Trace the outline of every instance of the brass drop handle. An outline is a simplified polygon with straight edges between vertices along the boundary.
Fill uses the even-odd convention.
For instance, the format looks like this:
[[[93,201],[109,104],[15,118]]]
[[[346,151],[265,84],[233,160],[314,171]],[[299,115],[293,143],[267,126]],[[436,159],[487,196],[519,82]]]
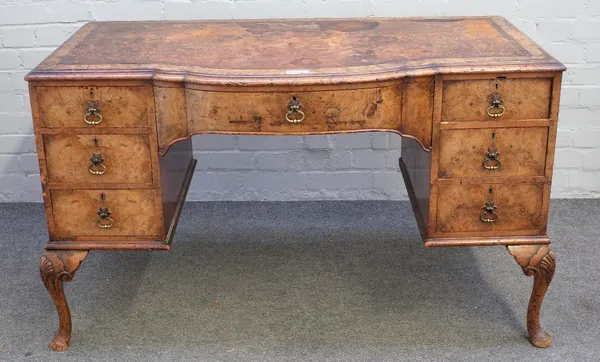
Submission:
[[[90,125],[97,125],[101,123],[103,119],[100,108],[98,102],[95,102],[91,101],[93,102],[88,102],[85,115],[84,116],[84,122]]]
[[[490,185],[489,192],[489,199],[485,202],[485,206],[483,208],[484,211],[480,214],[480,220],[485,223],[493,223],[497,221],[498,217],[497,212],[496,214],[497,207],[494,202],[492,197],[493,193],[493,189]]]
[[[109,229],[114,225],[114,221],[111,216],[112,215],[108,207],[104,208],[100,207],[98,210],[97,215],[98,213],[98,218],[96,222],[96,225],[100,228],[105,229]]]
[[[500,117],[505,113],[506,109],[503,105],[503,100],[501,94],[497,92],[490,94],[489,99],[490,105],[487,110],[487,113],[489,117],[496,118]]]
[[[301,109],[302,105],[297,97],[293,96],[288,104],[288,110],[285,116],[286,120],[290,123],[299,123],[303,121],[305,117],[304,113]]]
[[[102,175],[106,172],[107,168],[105,164],[104,165],[105,160],[103,159],[103,155],[100,153],[93,153],[90,159],[90,163],[88,167],[88,170],[90,174],[95,175]]]
[[[482,163],[483,167],[487,170],[496,170],[500,168],[502,164],[499,158],[498,158],[500,154],[497,149],[495,143],[492,143],[488,148],[487,152],[483,153],[486,157]]]

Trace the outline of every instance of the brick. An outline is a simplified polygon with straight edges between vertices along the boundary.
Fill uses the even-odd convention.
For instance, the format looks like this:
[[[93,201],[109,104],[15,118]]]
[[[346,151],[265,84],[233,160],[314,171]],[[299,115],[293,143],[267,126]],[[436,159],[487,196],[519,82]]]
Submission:
[[[21,133],[20,130],[18,117],[11,114],[0,114],[0,134],[16,134]]]
[[[305,167],[308,170],[331,170],[350,169],[352,166],[352,153],[349,151],[332,150],[330,151],[309,151],[304,153]]]
[[[385,168],[386,161],[385,158],[385,152],[381,151],[365,150],[358,150],[353,153],[353,167],[361,169],[378,169]]]
[[[389,169],[399,170],[399,159],[401,156],[401,151],[398,149],[394,150],[391,150],[386,153],[386,167]]]
[[[211,154],[209,161],[209,169],[221,170],[226,169],[237,170],[252,169],[256,169],[256,164],[253,153],[239,152],[216,152]]]
[[[312,150],[318,150],[331,149],[333,145],[333,141],[332,136],[326,135],[309,135],[304,137],[305,139],[306,148]]]
[[[21,196],[18,201],[23,202],[43,202],[42,195],[42,191],[40,178],[40,174],[28,174],[26,177],[26,193]]]
[[[596,149],[591,151],[587,152],[583,155],[583,168],[587,170],[600,170],[600,149]],[[600,182],[600,180],[597,181]]]
[[[595,193],[600,192],[600,171],[595,171],[591,172],[580,172],[575,175],[569,178],[569,182],[571,187],[577,189]]]
[[[92,8],[92,13],[96,18],[98,20],[125,20],[129,21],[136,20],[160,20],[162,17],[162,5],[159,1],[145,2],[121,1],[119,2],[109,2],[93,3]]]
[[[593,39],[600,39],[600,19],[595,19],[583,18],[585,19],[577,18],[573,24],[572,29],[572,35],[574,39],[582,40]]]
[[[584,155],[582,151],[576,149],[564,148],[557,148],[555,152],[555,161],[554,165],[558,168],[581,168],[583,165],[583,159]]]
[[[576,107],[579,103],[578,101],[579,97],[579,93],[580,87],[568,86],[562,86],[561,92],[560,107]]]
[[[553,1],[550,3],[546,0],[522,0],[518,2],[518,16],[524,18],[573,18],[585,13],[585,1]]]
[[[370,134],[366,133],[353,133],[351,134],[340,134],[332,136],[334,148],[339,149],[350,149],[371,148]]]
[[[586,50],[585,56],[585,60],[588,62],[600,62],[600,44],[590,44]]]
[[[239,136],[237,144],[240,150],[276,150],[297,149],[301,149],[303,144],[301,136]]]
[[[372,148],[375,149],[379,150],[384,149],[388,149],[390,145],[390,136],[391,135],[386,132],[376,132],[378,133],[373,133],[371,136]]]
[[[22,48],[35,46],[35,39],[33,29],[27,28],[10,28],[1,30],[2,42],[5,48],[17,47]]]
[[[197,150],[219,150],[236,149],[236,144],[237,136],[231,135],[197,135],[192,138],[193,148]]]
[[[288,151],[286,152],[260,152],[256,154],[256,158],[257,168],[263,170],[276,170],[299,171],[303,170],[303,161],[302,154],[298,152],[292,152]]]
[[[47,19],[44,23],[74,22],[94,20],[91,14],[89,5],[84,2],[79,1],[77,2],[65,0],[61,1],[45,1],[48,11]],[[139,11],[146,11],[145,3],[139,3]],[[115,9],[118,14],[121,11],[125,11],[126,7],[122,5],[122,10]],[[131,20],[136,20],[132,18]]]
[[[211,190],[215,191],[220,190],[227,190],[236,189],[241,187],[241,178],[239,173],[235,172],[196,172],[193,177],[190,188],[193,190]]]
[[[0,154],[15,153],[15,154],[26,153],[31,153],[36,151],[35,143],[33,135],[0,135]]]
[[[570,190],[569,181],[569,175],[575,173],[571,170],[555,169],[553,173],[552,179],[551,192],[552,197],[558,198],[562,197],[567,194]]]
[[[46,26],[35,29],[35,33],[37,41],[37,46],[50,47],[59,46],[65,41],[74,33],[81,27],[78,25],[62,25],[58,26]]]
[[[572,67],[566,71],[566,78],[570,83],[575,85],[594,84],[600,84],[600,66],[592,66],[588,65],[583,67],[579,66]]]
[[[393,133],[391,134],[390,135],[390,149],[397,149],[397,150],[401,149],[402,143],[402,138],[400,135]]]
[[[395,171],[397,172],[378,172],[373,174],[373,187],[377,189],[392,189],[405,190],[405,187],[401,172]]]
[[[46,5],[42,3],[36,3],[32,4],[17,4],[2,6],[0,6],[0,24],[6,25],[23,24],[44,23],[48,21],[48,14]]]
[[[600,16],[600,2],[596,1],[588,1],[587,4],[586,14],[589,16]]]
[[[19,51],[19,53],[23,60],[23,64],[24,68],[28,69],[32,69],[42,62],[53,50],[51,49],[27,49]]]
[[[23,100],[22,96],[16,95],[4,95],[0,94],[0,112],[24,112]]]
[[[354,17],[366,17],[374,15],[374,8],[370,1],[364,0],[365,1],[358,0],[354,1],[350,0],[331,1],[313,0],[306,0],[306,16],[310,18],[327,17],[337,18]]]
[[[0,92],[5,92],[10,90],[11,88],[11,81],[9,73],[0,73]]]
[[[244,190],[266,190],[277,189],[281,190],[300,189],[306,189],[307,175],[302,173],[290,172],[271,172],[267,171],[265,172],[245,172],[241,173],[242,182],[241,183]]]
[[[440,16],[445,14],[445,2],[442,0],[411,1],[409,5],[404,2],[395,0],[378,0],[375,4],[373,12],[376,17],[414,16]]]
[[[21,115],[16,115],[14,116],[18,122],[19,126],[20,133],[27,134],[32,134],[33,132],[33,120],[31,114],[19,114]]]
[[[5,202],[10,202],[21,201],[23,197],[27,192],[27,178],[24,174],[9,173],[0,174],[0,201]]]
[[[536,21],[537,25],[538,33],[539,37],[546,41],[555,42],[564,42],[568,40],[571,34],[572,29],[573,25],[573,20],[544,19]]]
[[[559,129],[557,132],[556,147],[559,148],[566,148],[573,147],[573,132],[570,130],[563,130]]]
[[[541,42],[540,45],[542,45],[547,52],[563,63],[579,63],[583,57],[585,50],[585,44],[575,43],[545,43]]]
[[[600,129],[587,129],[583,130],[579,130],[573,131],[572,138],[573,136],[573,144],[578,147],[589,148],[600,148]]]
[[[447,5],[443,9],[443,15],[458,16],[476,16],[495,15],[509,17],[514,17],[517,12],[517,2],[515,1],[507,2],[509,1],[503,1],[501,6],[495,6],[492,10],[490,7],[490,3],[483,1],[461,0],[453,0],[451,1],[446,1]],[[439,1],[429,1],[429,6],[430,11],[434,10]]]
[[[584,108],[572,109],[568,108],[560,109],[559,116],[560,121],[559,122],[563,127],[567,125],[573,128],[585,128],[598,126],[599,119],[598,112],[590,109]]]
[[[600,87],[594,87],[592,88],[583,88],[579,90],[579,97],[578,102],[581,106],[590,107],[600,107]]]
[[[183,2],[168,2],[164,4],[164,17],[168,20],[182,20],[205,19],[228,19],[232,18],[232,3],[223,1],[219,2],[195,2],[191,3]]]
[[[268,18],[293,18],[304,17],[304,3],[300,0],[280,0],[276,1],[270,0],[261,0],[259,1],[238,1],[234,2],[233,10],[232,14],[234,19],[238,19],[249,18],[253,19]]]
[[[20,167],[19,166],[17,157],[13,155],[0,155],[0,173],[12,173],[20,171]]]
[[[307,176],[307,188],[310,189],[315,190],[331,188],[340,189],[367,189],[372,187],[372,182],[373,178],[371,172],[338,172],[334,173],[326,172],[317,172],[315,173],[311,172],[306,174]]]
[[[24,154],[20,155],[18,165],[19,163],[19,167],[23,172],[30,173],[38,173],[40,172],[39,168],[39,164],[37,154],[33,153],[35,154]]]
[[[18,52],[15,50],[10,50],[0,49],[0,70],[19,68],[21,64],[20,63],[18,56]]]
[[[24,79],[25,75],[29,72],[27,71],[24,71],[20,72],[12,72],[10,73],[11,83],[11,88],[16,91],[28,91],[28,84]]]

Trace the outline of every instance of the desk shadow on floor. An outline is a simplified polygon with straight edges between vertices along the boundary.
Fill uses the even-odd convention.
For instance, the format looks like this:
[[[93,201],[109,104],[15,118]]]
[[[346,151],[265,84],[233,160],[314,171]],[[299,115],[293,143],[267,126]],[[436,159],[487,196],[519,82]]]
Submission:
[[[524,322],[486,280],[490,278],[479,270],[479,262],[471,248],[451,248],[429,249],[423,247],[409,207],[404,203],[337,202],[333,203],[304,202],[296,203],[187,203],[172,253],[91,252],[88,260],[97,258],[82,267],[90,269],[74,282],[86,285],[84,293],[78,286],[76,332],[73,342],[82,345],[92,343],[98,348],[108,348],[116,344],[185,346],[219,350],[236,349],[248,351],[347,349],[356,346],[394,349],[400,346],[446,344],[478,345],[523,338]]]

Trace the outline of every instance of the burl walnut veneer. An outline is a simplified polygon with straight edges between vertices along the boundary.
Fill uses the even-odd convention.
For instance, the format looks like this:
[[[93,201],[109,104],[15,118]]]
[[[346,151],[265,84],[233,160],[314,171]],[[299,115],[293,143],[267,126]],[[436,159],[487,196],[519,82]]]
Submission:
[[[297,135],[384,131],[405,137],[399,162],[425,246],[467,246],[504,245],[534,283],[526,320],[531,343],[541,348],[551,345],[551,338],[539,325],[540,306],[555,270],[555,256],[548,246],[547,224],[562,72],[565,68],[501,17],[455,18],[265,20],[153,22],[94,22],[83,27],[28,75],[31,102],[50,241],[41,260],[41,276],[58,310],[60,329],[49,346],[56,351],[67,348],[71,334],[71,319],[62,284],[71,280],[90,250],[124,249],[137,250],[169,250],[196,161],[192,157],[191,139],[192,134]]]

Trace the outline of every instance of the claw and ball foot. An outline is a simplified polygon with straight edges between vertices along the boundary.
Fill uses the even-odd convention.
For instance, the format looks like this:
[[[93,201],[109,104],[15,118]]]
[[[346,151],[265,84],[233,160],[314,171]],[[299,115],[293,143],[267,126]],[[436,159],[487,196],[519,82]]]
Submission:
[[[41,277],[57,309],[59,320],[59,331],[49,345],[52,350],[59,351],[67,349],[71,336],[72,327],[70,310],[64,293],[63,282],[68,282],[72,280],[81,263],[87,257],[88,251],[47,251],[42,255],[40,267]]]
[[[549,285],[554,275],[556,257],[554,253],[548,245],[524,245],[520,246],[507,246],[508,252],[512,255],[523,270],[525,275],[534,277],[533,289],[531,295],[528,307],[527,316],[527,326],[529,339],[534,346],[542,348],[549,347],[552,343],[552,339],[550,335],[541,328],[540,323],[540,311],[543,300]]]

